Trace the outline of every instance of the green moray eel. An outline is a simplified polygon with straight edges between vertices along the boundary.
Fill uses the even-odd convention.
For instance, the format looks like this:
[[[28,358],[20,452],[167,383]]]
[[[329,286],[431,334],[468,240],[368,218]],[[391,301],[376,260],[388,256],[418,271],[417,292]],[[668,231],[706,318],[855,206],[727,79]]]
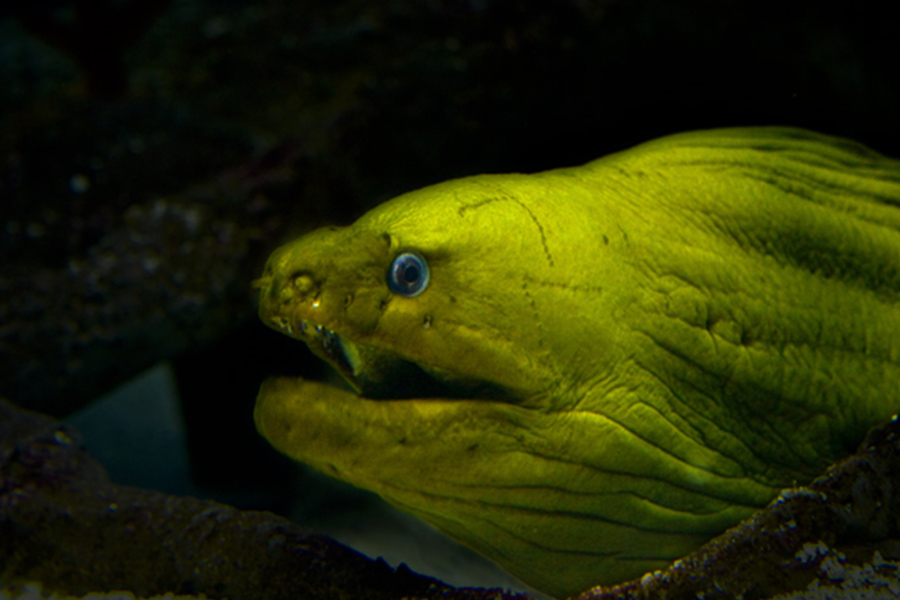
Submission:
[[[531,174],[481,175],[454,180],[402,195],[375,208],[348,227],[320,229],[274,251],[260,280],[262,321],[307,344],[341,373],[353,391],[306,380],[274,378],[263,383],[254,413],[258,429],[277,449],[323,472],[370,490],[484,554],[527,583],[554,596],[573,594],[593,585],[614,583],[667,565],[767,504],[784,487],[807,482],[860,441],[869,427],[890,419],[900,405],[900,162],[845,140],[787,127],[704,131],[670,136],[576,167]]]

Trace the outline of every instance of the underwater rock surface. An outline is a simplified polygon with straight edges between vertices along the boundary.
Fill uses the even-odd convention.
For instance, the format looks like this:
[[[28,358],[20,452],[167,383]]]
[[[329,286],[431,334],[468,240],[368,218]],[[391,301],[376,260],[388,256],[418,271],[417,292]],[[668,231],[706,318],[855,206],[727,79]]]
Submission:
[[[810,600],[848,598],[900,598],[900,496],[896,487],[900,479],[900,422],[895,418],[890,424],[872,430],[856,454],[838,463],[809,485],[786,489],[763,511],[710,542],[700,550],[676,562],[664,571],[646,575],[640,580],[609,588],[595,588],[579,596],[579,600],[679,599]]]
[[[411,598],[522,599],[529,596],[495,590],[456,589],[402,567],[395,569],[271,514],[238,510],[215,502],[171,496],[110,483],[102,467],[85,451],[75,428],[0,400],[0,590],[15,593],[39,583],[43,590],[72,595],[127,590],[139,597],[171,593],[220,598],[357,598],[388,599]],[[581,595],[579,600],[732,598],[755,599],[900,598],[900,421],[872,431],[857,454],[839,463],[810,485],[785,490],[767,509],[665,570],[613,588],[594,588]]]
[[[457,590],[404,568],[393,569],[382,561],[371,560],[331,540],[269,513],[242,511],[210,501],[176,497],[110,483],[103,469],[84,449],[77,431],[52,419],[26,411],[0,399],[0,590],[20,589],[26,584],[40,584],[44,592],[71,595],[127,590],[140,597],[171,593],[230,599],[253,598],[279,599],[354,598],[365,599],[420,598],[512,599],[525,597],[494,590]]]

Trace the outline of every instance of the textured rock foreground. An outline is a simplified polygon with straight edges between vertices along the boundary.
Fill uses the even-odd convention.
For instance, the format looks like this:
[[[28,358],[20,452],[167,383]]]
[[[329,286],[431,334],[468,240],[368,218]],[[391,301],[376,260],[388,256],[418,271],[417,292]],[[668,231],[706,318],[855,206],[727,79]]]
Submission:
[[[0,588],[10,599],[41,590],[71,596],[126,590],[138,597],[171,594],[213,598],[395,599],[406,598],[524,599],[528,597],[495,590],[455,589],[401,567],[394,570],[381,561],[373,561],[337,543],[271,514],[238,510],[213,502],[172,496],[111,484],[102,468],[83,448],[77,430],[0,400]],[[644,599],[753,599],[900,598],[900,493],[900,422],[895,421],[871,433],[857,454],[839,463],[812,484],[787,490],[760,514],[663,571],[614,588],[589,590],[579,600]]]

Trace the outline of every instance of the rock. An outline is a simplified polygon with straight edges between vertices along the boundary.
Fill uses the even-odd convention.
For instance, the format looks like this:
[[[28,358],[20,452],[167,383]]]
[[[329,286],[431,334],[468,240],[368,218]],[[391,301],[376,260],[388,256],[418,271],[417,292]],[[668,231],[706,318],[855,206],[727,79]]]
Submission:
[[[39,584],[44,591],[78,596],[124,589],[141,598],[168,593],[232,599],[320,599],[347,598],[380,600],[416,598],[523,600],[527,597],[496,590],[454,589],[434,579],[415,574],[404,566],[393,569],[382,561],[370,559],[325,537],[304,529],[270,513],[239,510],[210,501],[176,497],[110,483],[102,467],[87,453],[76,430],[47,417],[19,409],[0,399],[0,589],[32,589]]]
[[[856,454],[835,465],[808,486],[800,486],[785,490],[765,510],[710,542],[698,551],[676,562],[666,570],[645,575],[642,579],[613,587],[592,589],[579,596],[579,600],[697,600],[740,599],[747,600],[823,600],[859,598],[900,598],[900,423],[896,418],[890,424],[872,430]]]

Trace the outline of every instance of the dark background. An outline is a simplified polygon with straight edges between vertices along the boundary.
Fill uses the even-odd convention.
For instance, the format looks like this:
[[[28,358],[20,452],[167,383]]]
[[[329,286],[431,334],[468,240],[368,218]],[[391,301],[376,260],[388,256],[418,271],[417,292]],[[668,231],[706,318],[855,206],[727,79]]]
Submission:
[[[267,330],[258,322],[251,282],[275,246],[323,223],[346,223],[392,195],[449,178],[482,172],[533,171],[577,164],[671,132],[719,126],[793,125],[853,138],[889,155],[900,156],[900,35],[889,4],[722,0],[364,0],[250,2],[185,0],[79,1],[7,2],[0,16],[0,394],[28,408],[65,417],[162,360],[174,372],[193,476],[190,492],[289,514],[312,500],[322,481],[300,478],[254,434],[251,417],[256,388],[265,375],[329,376],[301,344]],[[114,479],[181,493],[128,467],[129,454]],[[148,416],[127,410],[98,428],[150,427]],[[351,509],[363,501],[351,495],[345,502]]]

